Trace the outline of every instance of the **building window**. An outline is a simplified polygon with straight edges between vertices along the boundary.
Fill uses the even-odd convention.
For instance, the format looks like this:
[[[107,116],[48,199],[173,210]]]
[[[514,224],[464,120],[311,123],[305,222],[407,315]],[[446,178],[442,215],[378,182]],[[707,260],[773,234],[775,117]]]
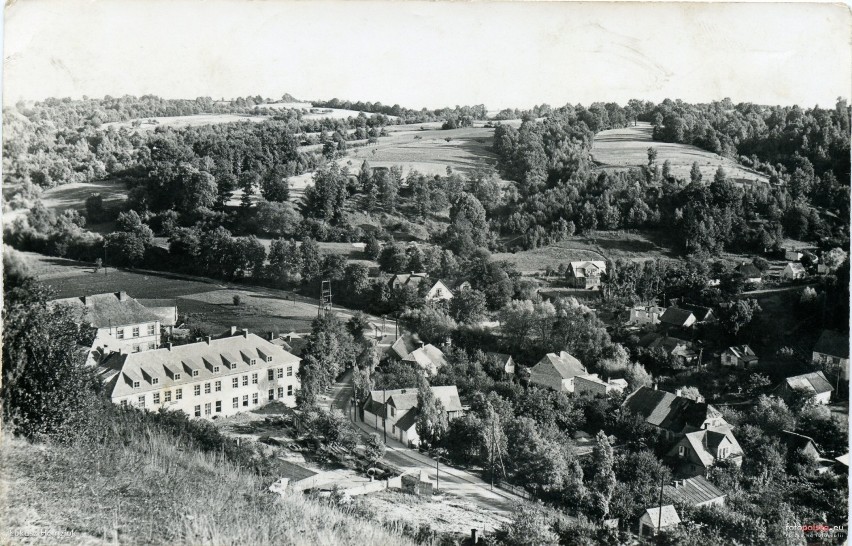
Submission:
[[[275,373],[273,369],[269,369],[268,372],[268,380],[272,381],[273,380],[275,379]]]
[[[248,395],[243,395],[242,404],[245,408],[246,407],[249,405],[248,400],[249,399]]]
[[[274,389],[269,389],[268,392],[268,400],[274,400],[275,394],[275,393]]]
[[[293,395],[293,385],[288,385],[287,390],[288,397]]]
[[[181,400],[182,398],[182,390],[183,389],[180,388],[176,389],[175,398],[175,400]]]
[[[727,448],[720,448],[719,457],[722,458],[726,458],[727,454]]]
[[[257,373],[253,373],[252,376],[252,384],[257,384],[258,382],[258,375]]]
[[[394,407],[390,407],[390,416],[393,417],[395,416],[395,409]]]
[[[194,385],[193,390],[194,390],[194,394],[195,396],[199,396],[201,393],[201,389],[200,385]]]
[[[266,362],[272,362],[272,358],[271,356],[267,356],[266,358]]]
[[[139,333],[140,331],[139,327],[133,327],[132,330],[132,337],[139,337]]]
[[[250,358],[250,365],[255,365],[256,363],[256,359],[252,358],[251,360]]]
[[[678,446],[678,454],[680,457],[684,457],[685,455],[685,447],[683,446]]]
[[[155,325],[152,324],[147,326],[147,331],[148,335],[155,335]]]
[[[151,350],[155,349],[155,343],[153,342],[148,342],[147,347],[148,350]]]
[[[140,386],[140,382],[138,381],[133,381],[133,388],[139,388]]]
[[[215,390],[216,392],[220,392],[222,390],[221,381],[216,381],[215,384]]]
[[[174,376],[174,380],[177,381],[181,380],[181,374],[179,373],[175,373]]]
[[[238,397],[234,397],[232,400],[232,405],[233,409],[238,409],[239,407],[239,399]]]
[[[206,403],[205,406],[205,416],[209,416],[212,414],[211,403]]]
[[[290,377],[294,374],[293,373],[292,366],[288,366],[287,369],[287,376]]]
[[[160,393],[156,392],[154,393],[153,394],[153,403],[156,404],[160,404]]]
[[[220,367],[218,366],[214,366],[213,369],[213,373],[219,373],[220,369]]]
[[[233,377],[232,380],[232,388],[238,388],[239,386],[239,380],[237,377]]]
[[[192,373],[192,377],[198,377],[199,373],[199,371],[197,370],[193,370]]]
[[[221,413],[222,409],[222,405],[221,401],[216,401],[215,404],[215,412],[217,413]]]
[[[145,407],[146,402],[145,397],[146,399],[145,395],[142,395],[138,397],[138,405],[141,407]]]
[[[116,331],[116,338],[119,339],[124,339],[124,329],[122,328],[117,328]]]
[[[132,349],[134,353],[141,352],[141,345],[139,344],[134,344],[132,347]]]
[[[128,405],[128,401],[126,400],[121,400],[121,401],[120,405],[122,406],[126,406]]]
[[[283,378],[284,374],[283,375],[284,369],[282,368],[278,368],[277,373],[277,377],[280,378],[278,379]]]
[[[164,401],[167,402],[171,402],[171,391],[165,391],[164,394]]]
[[[201,406],[199,405],[195,405],[194,408],[194,416],[196,417],[200,417],[201,415]]]
[[[159,379],[158,377],[154,377],[151,382],[153,386],[154,385],[157,385],[159,383]]]
[[[248,386],[248,375],[244,375],[242,379],[242,385],[244,386]]]
[[[283,387],[279,387],[278,389],[278,393],[277,394],[278,398],[282,398],[284,394],[284,389]]]
[[[258,404],[258,393],[253,393],[252,396],[252,403],[254,404]]]
[[[209,382],[204,384],[204,390],[205,394],[210,394],[211,390],[211,385]]]
[[[237,364],[238,363],[234,362],[230,364],[230,369],[232,369],[232,370],[237,368]]]

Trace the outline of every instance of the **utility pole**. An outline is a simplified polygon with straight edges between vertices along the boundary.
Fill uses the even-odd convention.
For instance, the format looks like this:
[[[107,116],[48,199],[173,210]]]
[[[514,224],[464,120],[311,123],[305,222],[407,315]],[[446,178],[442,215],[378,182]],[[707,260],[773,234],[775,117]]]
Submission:
[[[495,421],[492,415],[492,431],[490,451],[490,486],[492,492],[494,488],[494,454],[495,432]]]
[[[439,489],[440,482],[439,469],[439,461],[440,455],[436,453],[436,493]]]
[[[386,389],[383,389],[383,406],[384,406],[383,410],[384,414],[383,417],[383,427],[384,439],[384,443],[387,444],[386,418],[387,416],[387,408]]]
[[[659,533],[661,527],[661,523],[662,511],[664,480],[664,475],[661,475],[661,479],[659,499],[659,505],[658,522],[657,533]]]

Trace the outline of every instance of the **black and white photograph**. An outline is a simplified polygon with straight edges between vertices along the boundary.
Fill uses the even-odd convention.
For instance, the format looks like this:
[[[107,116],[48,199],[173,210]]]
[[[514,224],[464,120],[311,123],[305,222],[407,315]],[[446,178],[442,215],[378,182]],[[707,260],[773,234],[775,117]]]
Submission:
[[[315,546],[845,546],[849,519],[850,129],[852,90],[852,4],[822,2],[248,0],[7,0],[3,11],[2,126],[2,374],[0,385],[0,545]]]

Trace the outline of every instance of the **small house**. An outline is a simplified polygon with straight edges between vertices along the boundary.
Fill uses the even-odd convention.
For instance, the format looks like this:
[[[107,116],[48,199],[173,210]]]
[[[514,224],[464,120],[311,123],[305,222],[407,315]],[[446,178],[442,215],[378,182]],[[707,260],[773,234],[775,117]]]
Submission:
[[[563,392],[574,392],[574,380],[576,376],[587,374],[587,370],[580,361],[565,351],[561,351],[558,355],[550,352],[529,370],[530,375],[529,379],[530,383],[546,387]]]
[[[674,506],[668,505],[659,507],[647,508],[639,519],[639,536],[656,536],[660,531],[674,527],[680,524],[681,520]]]
[[[689,432],[696,431],[712,427],[727,425],[722,415],[716,408],[709,404],[653,388],[643,386],[629,395],[622,404],[622,407],[644,419],[646,423],[659,428],[665,433],[667,438],[672,438]]]
[[[786,446],[788,450],[788,457],[792,456],[800,451],[807,455],[817,459],[822,457],[821,451],[813,439],[807,436],[794,432],[785,430],[780,432],[780,437],[782,444]]]
[[[742,277],[745,282],[752,284],[757,284],[762,283],[763,279],[760,270],[753,264],[744,262],[735,269]]]
[[[570,262],[566,271],[566,275],[569,286],[581,289],[599,289],[601,282],[601,276],[606,274],[606,261],[575,261]]]
[[[381,390],[372,390],[363,405],[363,414],[362,421],[367,425],[384,432],[405,445],[414,446],[419,445],[419,436],[416,430],[416,423],[419,410],[418,405],[418,388],[407,388],[405,389]],[[452,420],[462,414],[463,410],[456,386],[451,386],[430,387],[433,394],[441,403],[448,420]]]
[[[596,396],[606,396],[612,393],[623,393],[627,385],[625,380],[619,379],[604,381],[596,374],[587,374],[575,377],[574,388],[574,392],[579,395]]]
[[[684,366],[690,366],[699,363],[699,354],[694,350],[692,342],[669,336],[661,336],[653,340],[647,347],[651,349],[660,349],[668,356]]]
[[[660,318],[660,323],[666,326],[685,329],[694,325],[697,320],[696,316],[690,311],[676,306],[668,307]]]
[[[441,350],[432,344],[427,344],[412,351],[401,361],[414,363],[428,374],[432,376],[436,375],[439,369],[447,364],[446,358]]]
[[[488,359],[499,367],[505,375],[515,375],[515,363],[511,355],[494,352],[488,352],[486,355]]]
[[[695,324],[701,324],[712,323],[716,321],[716,318],[712,308],[686,303],[680,303],[680,308],[691,312],[695,318]]]
[[[396,274],[392,276],[388,282],[390,287],[394,290],[409,286],[421,290],[421,285],[425,283],[429,287],[425,290],[424,299],[427,301],[447,301],[451,300],[453,296],[452,292],[443,281],[439,280],[432,282],[425,273],[410,272],[406,274]]]
[[[789,262],[785,267],[781,273],[781,278],[788,281],[793,280],[803,279],[807,276],[807,272],[802,264],[797,262]]]
[[[726,348],[720,355],[721,365],[739,368],[749,368],[758,364],[758,358],[749,345],[739,345]]]
[[[799,262],[803,258],[804,254],[800,250],[794,249],[786,249],[784,257],[786,261],[795,262]]]
[[[627,321],[629,325],[642,325],[649,324],[654,325],[659,324],[660,318],[666,310],[661,307],[653,305],[649,305],[647,306],[638,306],[630,309]]]
[[[833,388],[825,376],[822,371],[818,371],[787,378],[783,386],[787,398],[798,396],[812,397],[815,404],[829,404]]]
[[[726,494],[702,476],[696,476],[690,478],[674,480],[670,485],[666,485],[663,489],[663,493],[664,499],[674,505],[683,505],[695,507],[710,506],[722,506],[725,502]]]
[[[673,462],[677,473],[682,476],[693,476],[702,475],[719,461],[725,460],[741,467],[743,452],[728,424],[712,427],[685,434],[666,455]]]

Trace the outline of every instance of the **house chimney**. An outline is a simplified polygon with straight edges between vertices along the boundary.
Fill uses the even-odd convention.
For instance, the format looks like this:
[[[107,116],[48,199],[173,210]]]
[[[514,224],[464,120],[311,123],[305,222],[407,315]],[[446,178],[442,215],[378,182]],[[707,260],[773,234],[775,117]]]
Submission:
[[[274,332],[270,331],[269,334],[269,340],[271,341],[275,340],[275,336]]]
[[[477,530],[476,528],[472,528],[471,531],[471,542],[472,544],[476,544],[478,543]]]
[[[173,343],[171,342],[167,342],[166,345],[167,350],[171,351],[173,346]]]
[[[125,291],[121,291],[118,293],[118,297],[119,301],[123,301],[121,302],[127,301],[128,297],[127,293]]]
[[[210,336],[206,336],[206,342],[209,346],[211,343],[212,337]]]
[[[653,389],[656,390],[657,390],[658,386],[657,382],[655,382],[657,381],[653,382]]]
[[[247,338],[249,333],[248,329],[247,328],[243,328],[242,331],[244,339],[245,338]]]
[[[231,336],[235,335],[237,331],[237,327],[235,326],[231,326],[230,329],[230,334]]]

